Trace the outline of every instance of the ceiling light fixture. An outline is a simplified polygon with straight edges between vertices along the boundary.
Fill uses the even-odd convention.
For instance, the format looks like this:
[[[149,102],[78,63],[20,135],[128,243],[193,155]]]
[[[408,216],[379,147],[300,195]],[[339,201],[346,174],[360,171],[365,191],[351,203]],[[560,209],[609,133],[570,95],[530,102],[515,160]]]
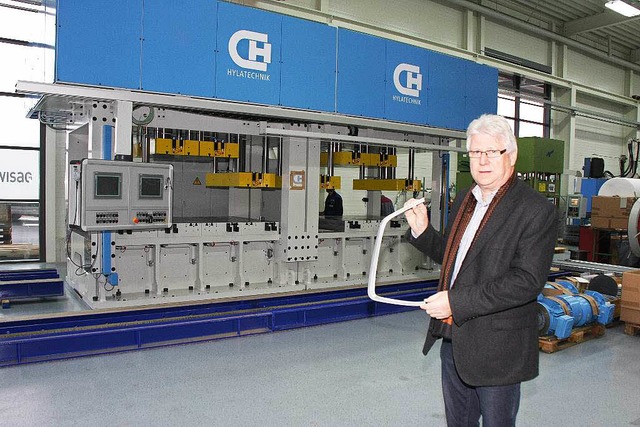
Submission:
[[[621,0],[610,0],[604,6],[614,11],[627,17],[632,17],[640,15],[640,9],[637,8]]]

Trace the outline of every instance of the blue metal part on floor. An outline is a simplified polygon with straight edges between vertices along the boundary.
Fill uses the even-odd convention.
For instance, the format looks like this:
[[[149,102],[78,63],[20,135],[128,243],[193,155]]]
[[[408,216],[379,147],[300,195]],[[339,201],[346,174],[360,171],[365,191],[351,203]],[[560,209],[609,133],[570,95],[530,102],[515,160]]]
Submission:
[[[13,270],[0,272],[0,299],[9,301],[19,299],[48,297],[61,296],[64,294],[64,282],[60,277],[56,269],[32,269],[28,270]]]

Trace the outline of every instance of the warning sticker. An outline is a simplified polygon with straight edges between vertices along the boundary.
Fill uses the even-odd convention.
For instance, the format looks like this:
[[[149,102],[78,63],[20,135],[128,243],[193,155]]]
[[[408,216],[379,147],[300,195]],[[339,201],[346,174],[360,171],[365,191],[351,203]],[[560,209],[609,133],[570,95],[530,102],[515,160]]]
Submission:
[[[202,185],[202,184],[199,178],[197,176],[193,182],[193,185]]]

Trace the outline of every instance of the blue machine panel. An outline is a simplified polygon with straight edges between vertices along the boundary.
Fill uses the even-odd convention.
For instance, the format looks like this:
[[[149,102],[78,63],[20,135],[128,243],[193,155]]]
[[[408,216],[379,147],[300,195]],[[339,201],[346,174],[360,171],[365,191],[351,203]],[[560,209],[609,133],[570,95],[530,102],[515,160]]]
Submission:
[[[380,38],[339,28],[338,33],[338,67],[337,100],[337,112],[352,115],[380,118],[384,117],[385,71],[385,40]]]
[[[227,3],[218,3],[217,57],[216,62],[216,98],[274,105],[279,103],[281,64],[281,35],[282,15]]]
[[[606,178],[582,178],[581,183],[581,194],[585,197],[587,201],[586,212],[591,214],[592,206],[592,197],[597,196],[600,188],[606,181]]]
[[[385,118],[392,120],[422,124],[427,124],[427,105],[429,58],[432,54],[424,49],[392,41],[386,41],[386,80],[385,103]]]
[[[466,93],[465,120],[466,126],[474,119],[483,114],[497,114],[498,75],[498,70],[482,64],[478,64],[470,61],[464,61],[466,69]]]
[[[335,111],[336,55],[337,29],[326,25],[285,16],[282,19],[282,60],[280,104],[286,106],[331,112]]]
[[[58,2],[57,19],[56,66],[56,81],[71,82],[138,89],[140,84],[140,60],[141,50],[140,43],[142,19],[142,1],[114,0],[97,4],[80,0],[65,0]]]
[[[428,124],[435,127],[441,127],[460,130],[466,128],[467,124],[465,113],[465,61],[454,57],[434,53],[430,59],[429,80]],[[497,98],[497,91],[493,94]]]
[[[277,105],[399,121],[455,129],[464,129],[471,120],[483,113],[497,111],[497,69],[373,36],[226,2],[195,0],[188,10],[168,0],[115,0],[97,4],[76,0],[58,0],[58,28],[56,52],[56,81],[109,86],[210,97],[271,105]]]
[[[142,62],[142,89],[151,91],[213,97],[215,92],[214,83],[217,15],[217,3],[210,0],[191,0],[187,8],[182,3],[169,0],[144,0],[144,16]]]

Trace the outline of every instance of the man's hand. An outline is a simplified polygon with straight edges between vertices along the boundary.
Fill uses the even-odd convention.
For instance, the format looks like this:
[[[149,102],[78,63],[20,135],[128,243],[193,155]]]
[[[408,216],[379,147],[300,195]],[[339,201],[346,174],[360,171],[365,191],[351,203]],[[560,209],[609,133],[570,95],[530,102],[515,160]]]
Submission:
[[[409,225],[413,232],[414,236],[419,236],[427,229],[429,222],[426,204],[421,203],[410,210],[405,211],[405,216]],[[405,202],[405,206],[408,204],[415,203],[415,199],[412,198]]]
[[[441,291],[432,295],[423,301],[425,302],[419,307],[426,311],[429,316],[438,319],[446,319],[452,315],[448,297],[448,291]]]

